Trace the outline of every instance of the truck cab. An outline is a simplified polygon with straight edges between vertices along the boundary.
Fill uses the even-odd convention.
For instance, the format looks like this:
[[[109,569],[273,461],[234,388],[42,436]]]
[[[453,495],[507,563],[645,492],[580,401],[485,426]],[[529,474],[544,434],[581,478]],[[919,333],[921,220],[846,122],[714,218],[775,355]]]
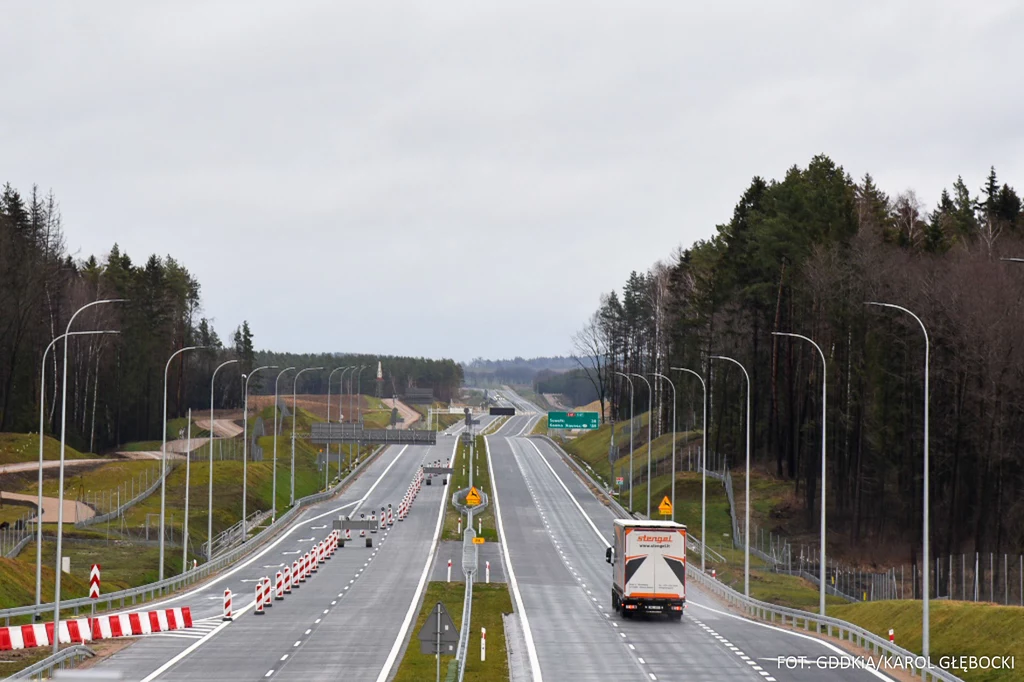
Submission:
[[[612,595],[612,608],[626,619],[637,613],[663,614],[674,620],[681,620],[685,605],[686,569],[686,525],[668,521],[615,519],[614,524],[614,544],[606,550],[606,561],[613,566]]]

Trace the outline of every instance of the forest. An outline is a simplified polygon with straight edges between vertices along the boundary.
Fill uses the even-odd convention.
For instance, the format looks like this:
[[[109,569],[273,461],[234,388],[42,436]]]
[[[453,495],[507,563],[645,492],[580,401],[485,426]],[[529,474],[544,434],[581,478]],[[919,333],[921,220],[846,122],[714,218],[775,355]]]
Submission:
[[[857,181],[827,156],[819,155],[775,181],[755,176],[740,197],[728,222],[716,226],[712,236],[680,249],[646,271],[632,273],[620,290],[602,294],[599,307],[573,338],[574,349],[595,392],[617,420],[629,417],[628,389],[615,371],[668,374],[677,387],[679,431],[700,428],[702,392],[698,380],[671,367],[695,369],[708,383],[709,449],[728,456],[733,468],[745,462],[746,386],[744,375],[732,362],[708,359],[715,354],[734,358],[749,372],[753,462],[756,467],[791,482],[812,530],[820,497],[822,358],[805,340],[772,335],[773,331],[801,334],[818,343],[826,359],[827,493],[830,532],[842,532],[852,544],[881,543],[906,547],[913,562],[921,541],[926,346],[921,324],[903,311],[865,304],[877,301],[902,306],[918,316],[928,335],[930,496],[931,546],[936,557],[961,552],[1020,552],[1024,547],[1024,471],[1020,450],[1024,437],[1024,263],[1006,259],[1024,258],[1024,216],[1018,194],[991,169],[975,191],[959,176],[928,211],[912,188],[890,196],[867,174]],[[653,381],[656,432],[671,430],[671,393],[664,381]],[[650,405],[643,382],[635,381],[637,413]]]
[[[99,330],[117,333],[69,336],[68,342],[67,442],[83,451],[99,452],[127,442],[161,437],[164,372],[171,353],[188,346],[201,346],[205,349],[185,352],[170,363],[168,379],[168,418],[183,416],[188,408],[206,410],[210,403],[210,379],[216,365],[228,359],[239,359],[238,367],[217,374],[216,408],[240,408],[242,388],[238,372],[248,372],[259,363],[333,366],[348,358],[376,367],[377,356],[275,354],[255,349],[253,331],[245,320],[235,328],[230,338],[223,341],[203,313],[200,284],[179,259],[154,255],[137,262],[115,244],[106,255],[77,260],[68,253],[59,203],[52,192],[44,195],[34,186],[26,197],[7,183],[0,194],[0,431],[38,432],[41,387],[45,389],[44,430],[59,434],[60,416],[59,400],[64,359],[64,342],[56,342],[42,365],[45,349],[66,329],[71,315],[85,304],[100,299],[124,299],[120,302],[91,306],[75,318],[72,331]],[[394,384],[434,386],[436,395],[449,396],[462,383],[461,368],[451,360],[380,357]],[[326,392],[325,378],[309,372],[299,379],[301,392]],[[363,391],[372,393],[372,374],[364,372]],[[249,389],[267,391],[254,378]]]

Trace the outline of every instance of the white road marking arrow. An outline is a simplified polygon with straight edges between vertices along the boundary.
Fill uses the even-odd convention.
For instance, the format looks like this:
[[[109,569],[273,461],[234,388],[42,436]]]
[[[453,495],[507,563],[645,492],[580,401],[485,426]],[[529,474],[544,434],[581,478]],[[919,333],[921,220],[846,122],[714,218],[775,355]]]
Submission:
[[[286,564],[281,563],[280,564],[272,565],[264,565],[263,568],[279,568],[284,566]]]
[[[287,551],[281,553],[284,555],[296,555],[301,554],[301,550],[297,550],[295,551]]]
[[[256,583],[261,581],[263,579],[259,578],[261,579],[244,579],[240,580],[240,582],[245,583]]]
[[[320,526],[316,526],[310,527],[311,530],[326,529],[327,527],[327,525],[322,525]]]
[[[296,540],[299,542],[310,542],[315,541],[316,538],[315,537],[311,537],[311,538]]]

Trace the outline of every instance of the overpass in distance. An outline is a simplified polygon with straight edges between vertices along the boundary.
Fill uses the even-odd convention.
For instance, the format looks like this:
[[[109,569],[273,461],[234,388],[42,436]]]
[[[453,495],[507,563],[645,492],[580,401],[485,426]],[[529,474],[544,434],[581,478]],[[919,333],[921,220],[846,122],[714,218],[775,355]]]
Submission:
[[[615,513],[585,486],[550,442],[528,436],[543,413],[508,389],[503,389],[501,406],[515,407],[516,414],[485,438],[492,475],[492,496],[501,545],[502,570],[511,588],[518,636],[507,642],[516,659],[513,680],[715,680],[811,681],[892,679],[874,670],[831,670],[779,667],[778,657],[841,656],[841,649],[816,637],[742,618],[689,580],[683,621],[621,619],[611,607],[611,568],[605,561]],[[464,423],[438,434],[436,445],[390,445],[342,495],[308,508],[290,528],[259,551],[202,586],[160,602],[168,607],[192,606],[195,630],[144,637],[95,666],[130,680],[347,680],[385,682],[394,676],[417,615],[436,553],[447,486],[423,486],[408,519],[378,534],[371,549],[352,542],[322,566],[317,574],[262,616],[253,615],[255,579],[275,572],[328,533],[332,519],[398,504],[419,466],[452,456]],[[221,621],[223,591],[228,587],[235,595],[235,622]],[[480,429],[496,418],[482,414]]]

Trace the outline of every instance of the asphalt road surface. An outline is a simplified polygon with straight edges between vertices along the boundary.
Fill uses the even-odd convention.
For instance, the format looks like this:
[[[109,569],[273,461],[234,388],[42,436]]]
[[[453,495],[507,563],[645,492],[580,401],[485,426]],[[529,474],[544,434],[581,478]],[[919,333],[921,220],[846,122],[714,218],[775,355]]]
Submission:
[[[659,619],[624,620],[611,610],[611,568],[605,561],[605,551],[612,539],[613,511],[598,500],[565,463],[552,445],[541,439],[527,437],[536,417],[526,415],[513,418],[487,440],[506,559],[511,563],[510,580],[523,623],[534,681],[575,679],[656,680],[752,680],[783,681],[891,679],[870,670],[789,669],[779,665],[779,656],[803,656],[812,661],[821,656],[843,656],[842,651],[819,639],[751,621],[734,614],[696,586],[695,581],[688,581],[686,615],[680,623]],[[506,396],[522,408],[527,403],[505,390]]]
[[[147,636],[96,666],[103,670],[117,671],[129,680],[222,680],[291,679],[314,680],[385,680],[401,656],[407,632],[415,618],[437,540],[441,507],[447,486],[423,486],[407,519],[373,535],[373,549],[353,540],[282,601],[277,601],[261,616],[252,612],[256,579],[274,575],[285,562],[289,564],[330,532],[331,521],[342,514],[367,513],[392,503],[396,510],[419,465],[452,456],[456,441],[455,437],[439,437],[437,446],[391,446],[339,497],[307,509],[296,523],[252,558],[203,586],[161,604],[192,607],[195,630]],[[233,590],[235,621],[228,623],[221,621],[224,588]]]

